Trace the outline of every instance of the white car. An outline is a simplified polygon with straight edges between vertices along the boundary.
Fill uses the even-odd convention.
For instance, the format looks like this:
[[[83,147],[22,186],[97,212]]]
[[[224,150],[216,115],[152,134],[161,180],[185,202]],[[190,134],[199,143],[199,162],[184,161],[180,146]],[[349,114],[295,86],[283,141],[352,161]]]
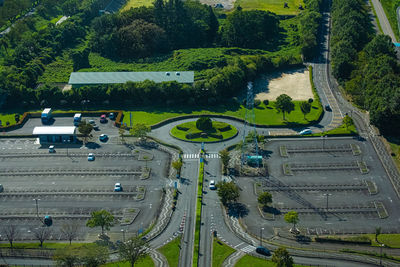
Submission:
[[[95,159],[95,157],[93,153],[89,153],[88,156],[88,161],[94,161]]]
[[[114,192],[121,192],[122,190],[122,188],[121,183],[115,183],[114,190]]]
[[[49,153],[55,153],[55,146],[54,145],[50,145],[49,148]]]
[[[215,190],[216,188],[215,181],[213,180],[211,180],[209,184],[209,189],[211,190]]]
[[[303,135],[312,134],[312,130],[308,128],[306,128],[299,132],[300,135]]]

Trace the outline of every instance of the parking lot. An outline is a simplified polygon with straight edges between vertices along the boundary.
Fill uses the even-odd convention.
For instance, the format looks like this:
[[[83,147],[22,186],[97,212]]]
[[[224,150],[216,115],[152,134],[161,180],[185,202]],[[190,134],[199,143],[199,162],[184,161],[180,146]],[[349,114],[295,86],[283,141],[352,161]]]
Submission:
[[[393,232],[399,230],[398,224],[400,217],[397,209],[398,199],[386,174],[370,143],[351,138],[312,138],[314,139],[300,140],[270,141],[265,147],[269,172],[269,177],[243,177],[236,180],[242,189],[240,201],[248,207],[248,215],[244,217],[246,225],[256,233],[263,226],[270,226],[276,228],[288,228],[291,226],[284,222],[283,215],[287,212],[293,210],[298,211],[300,220],[299,227],[309,234],[333,234],[374,232],[376,227],[381,226],[384,232]],[[263,191],[269,191],[273,197],[272,207],[265,212],[259,212],[256,195]]]
[[[139,147],[134,145],[122,144],[118,135],[118,130],[109,119],[107,123],[99,123],[99,118],[87,118],[83,119],[95,119],[99,129],[86,146],[79,144],[55,144],[55,153],[49,153],[48,145],[39,145],[36,139],[0,139],[0,182],[4,187],[4,191],[0,195],[1,208],[0,215],[0,225],[17,224],[20,234],[18,239],[27,240],[34,239],[32,231],[41,225],[41,221],[45,215],[50,215],[53,219],[51,240],[66,239],[61,235],[60,228],[67,223],[78,223],[80,230],[79,240],[94,240],[101,231],[100,228],[91,229],[85,226],[90,216],[90,212],[103,209],[110,211],[118,221],[107,234],[114,240],[122,240],[122,228],[128,236],[145,231],[154,221],[157,215],[163,193],[163,189],[168,182],[166,174],[168,170],[169,154],[156,149]],[[12,133],[26,133],[31,134],[34,127],[41,125],[40,119],[29,119],[25,126]],[[58,126],[72,126],[72,118],[57,118],[53,125]],[[107,142],[100,142],[98,136],[102,133],[106,133],[110,137]],[[114,192],[114,183],[121,183],[123,192]],[[88,161],[88,153],[94,153],[95,161]],[[36,204],[34,199],[38,199],[38,208],[39,220],[36,211]]]

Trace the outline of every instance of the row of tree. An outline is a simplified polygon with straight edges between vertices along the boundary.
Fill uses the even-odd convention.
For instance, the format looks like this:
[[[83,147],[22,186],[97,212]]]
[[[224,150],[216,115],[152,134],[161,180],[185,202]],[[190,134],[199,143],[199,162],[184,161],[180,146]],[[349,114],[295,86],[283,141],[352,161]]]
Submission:
[[[266,48],[277,39],[279,28],[279,21],[276,15],[272,13],[258,10],[244,11],[240,8],[229,14],[221,28],[212,8],[197,1],[165,0],[156,0],[153,7],[144,7],[136,8],[123,12],[101,16],[93,21],[92,28],[94,32],[90,43],[92,50],[100,53],[105,56],[127,59],[148,57],[157,54],[164,53],[173,49],[203,47],[216,45],[249,48]]]
[[[392,126],[400,124],[400,67],[397,60],[394,46],[389,36],[381,35],[373,35],[366,6],[364,2],[360,0],[334,0],[332,8],[332,41],[331,45],[332,55],[332,63],[333,73],[358,106],[370,111],[370,116],[371,122],[379,128],[384,134],[396,135],[400,134],[400,129]]]

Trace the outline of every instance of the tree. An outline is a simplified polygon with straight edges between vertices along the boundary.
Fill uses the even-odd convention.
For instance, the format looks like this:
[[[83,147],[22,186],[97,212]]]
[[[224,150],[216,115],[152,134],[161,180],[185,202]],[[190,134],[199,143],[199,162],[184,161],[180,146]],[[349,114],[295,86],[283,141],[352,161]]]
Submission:
[[[377,243],[381,243],[378,241],[378,237],[381,233],[381,227],[376,227],[375,230],[375,240]]]
[[[18,237],[20,233],[16,225],[10,224],[6,224],[2,229],[2,231],[1,231],[6,238],[9,242],[10,243],[10,247],[13,248],[13,241]]]
[[[180,175],[180,173],[183,163],[181,160],[177,160],[172,162],[172,167],[176,170],[178,175]]]
[[[78,249],[70,247],[65,247],[67,248],[57,249],[54,254],[53,258],[56,262],[58,267],[59,266],[72,267],[77,265],[80,264],[80,256],[79,258],[80,253],[80,249]]]
[[[78,131],[82,134],[84,138],[84,142],[86,143],[87,142],[87,138],[91,137],[91,133],[93,130],[93,126],[89,123],[85,121],[87,120],[84,120],[80,122],[78,126]]]
[[[39,226],[39,227],[31,229],[31,231],[36,239],[40,242],[40,247],[44,247],[43,246],[44,241],[48,239],[51,235],[51,229],[48,227],[43,226]]]
[[[121,142],[125,143],[123,142],[125,142],[124,136],[126,128],[125,124],[121,123],[121,124],[118,131],[119,133],[120,139],[121,137]]]
[[[78,236],[79,232],[79,224],[71,222],[71,223],[66,224],[62,225],[61,229],[60,230],[62,234],[70,243],[71,244],[73,239],[74,239]]]
[[[223,171],[225,175],[227,173],[227,169],[229,164],[229,162],[231,158],[229,154],[229,151],[226,149],[225,149],[221,151],[220,150],[219,155],[221,158],[223,166]]]
[[[8,43],[5,37],[2,37],[0,40],[0,46],[3,47],[7,55],[8,55],[8,49],[7,51],[8,47]]]
[[[196,122],[196,127],[199,129],[203,131],[207,131],[213,128],[212,123],[212,122],[210,118],[208,117],[200,117]]]
[[[71,56],[73,63],[73,71],[78,71],[79,69],[86,68],[90,67],[89,58],[90,49],[86,47],[87,48],[83,49],[75,50],[71,52]]]
[[[307,114],[310,113],[311,109],[311,105],[310,103],[306,101],[302,101],[300,104],[300,108],[302,113],[303,113],[304,117],[305,120]]]
[[[292,227],[291,231],[297,232],[296,225],[297,224],[299,220],[298,213],[295,211],[290,211],[284,215],[284,220],[288,223],[293,223],[293,229]]]
[[[258,107],[261,103],[261,100],[257,99],[255,99],[254,102],[254,107]]]
[[[283,120],[285,120],[285,113],[289,113],[294,110],[295,106],[293,102],[291,97],[285,94],[281,94],[276,100],[276,102],[275,104],[276,108],[279,113],[282,112],[283,114]]]
[[[343,123],[345,124],[346,128],[347,130],[348,128],[348,127],[352,126],[354,123],[351,117],[347,115],[343,118]]]
[[[92,267],[96,267],[106,263],[108,258],[109,258],[109,253],[107,248],[96,244],[90,244],[83,246],[81,249],[81,260],[84,266]]]
[[[267,192],[265,192],[261,193],[258,197],[258,203],[264,206],[265,207],[269,205],[271,202],[272,204],[272,197],[271,193]]]
[[[264,100],[263,101],[264,105],[267,106],[269,105],[269,101],[270,100],[266,99]]]
[[[293,258],[289,255],[288,251],[283,247],[279,247],[274,253],[272,257],[272,261],[278,265],[275,266],[280,267],[292,267],[294,264]]]
[[[114,225],[115,219],[113,215],[107,211],[105,210],[100,210],[98,211],[93,211],[91,214],[91,218],[87,221],[86,226],[92,228],[100,226],[102,235],[104,235],[104,229],[108,230]]]
[[[220,198],[221,201],[225,206],[231,202],[236,202],[240,195],[239,190],[239,188],[232,182],[228,182],[222,181],[224,182],[219,182],[217,185],[217,193]]]
[[[150,127],[142,123],[137,123],[139,124],[134,124],[130,130],[130,134],[135,137],[143,138],[144,137],[151,131]]]
[[[137,237],[133,237],[126,242],[120,244],[118,248],[118,252],[121,260],[129,262],[131,267],[133,267],[136,262],[142,259],[147,255],[148,251],[148,246],[147,242],[143,240],[140,236],[135,236]]]

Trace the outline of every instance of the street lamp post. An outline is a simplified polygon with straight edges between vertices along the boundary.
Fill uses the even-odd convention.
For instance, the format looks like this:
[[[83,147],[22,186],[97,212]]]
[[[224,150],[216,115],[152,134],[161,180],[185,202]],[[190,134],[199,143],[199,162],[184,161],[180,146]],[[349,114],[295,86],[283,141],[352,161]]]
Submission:
[[[123,229],[121,229],[121,231],[123,235],[123,241],[125,244],[125,230]]]
[[[380,266],[382,266],[382,248],[386,245],[382,244],[380,246]]]
[[[34,199],[36,206],[36,213],[38,218],[39,218],[38,209],[38,201],[41,199],[36,198]]]
[[[264,229],[263,226],[260,230],[260,246],[262,246],[262,237],[263,239],[262,234]]]
[[[320,136],[322,137],[323,145],[323,152],[325,148],[325,145],[326,135],[322,135],[324,136]]]

